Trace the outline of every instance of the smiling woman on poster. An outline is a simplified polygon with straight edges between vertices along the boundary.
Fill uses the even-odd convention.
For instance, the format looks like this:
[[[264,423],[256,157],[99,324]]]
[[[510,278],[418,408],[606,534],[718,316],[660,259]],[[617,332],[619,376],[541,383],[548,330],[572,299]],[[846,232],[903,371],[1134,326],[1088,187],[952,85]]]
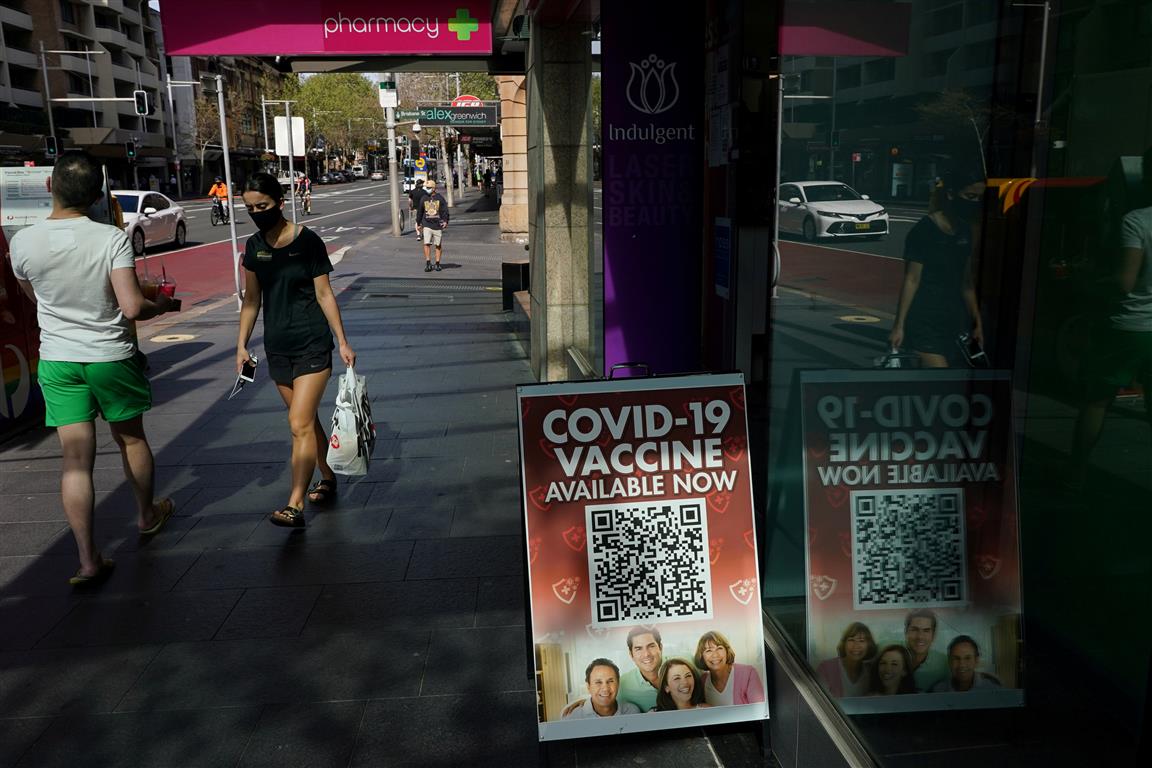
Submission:
[[[911,671],[911,660],[908,651],[903,645],[893,644],[881,649],[874,664],[869,668],[867,696],[873,696],[916,693],[916,688]]]
[[[665,663],[661,671],[659,689],[657,696],[655,711],[672,711],[707,707],[712,706],[705,702],[704,690],[696,670],[688,660],[681,658],[672,658]]]
[[[752,665],[735,663],[735,652],[726,637],[718,631],[708,631],[699,639],[694,659],[696,667],[702,671],[702,685],[707,703],[716,706],[764,702],[764,688],[758,673]]]
[[[874,658],[877,652],[877,645],[869,628],[861,622],[853,622],[846,627],[837,646],[837,657],[823,661],[817,666],[817,672],[830,694],[837,698],[863,696],[867,692],[869,677],[868,671],[869,661]]]

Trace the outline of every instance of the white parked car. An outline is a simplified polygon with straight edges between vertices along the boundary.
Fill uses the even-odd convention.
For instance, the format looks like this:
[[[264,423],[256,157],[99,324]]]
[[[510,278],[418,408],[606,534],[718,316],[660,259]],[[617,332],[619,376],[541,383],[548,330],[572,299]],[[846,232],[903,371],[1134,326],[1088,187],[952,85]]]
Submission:
[[[778,205],[779,225],[781,233],[801,234],[806,240],[813,241],[822,238],[862,237],[879,237],[888,233],[889,217],[884,208],[839,181],[804,181],[780,184]]]
[[[385,179],[385,175],[383,171],[376,170],[372,172],[370,176],[370,180],[375,181],[381,181]]]
[[[112,190],[112,194],[119,204],[123,212],[124,230],[129,238],[136,256],[140,257],[144,255],[146,247],[166,243],[170,243],[179,248],[185,245],[187,238],[187,227],[184,209],[165,195],[157,192],[130,190]]]

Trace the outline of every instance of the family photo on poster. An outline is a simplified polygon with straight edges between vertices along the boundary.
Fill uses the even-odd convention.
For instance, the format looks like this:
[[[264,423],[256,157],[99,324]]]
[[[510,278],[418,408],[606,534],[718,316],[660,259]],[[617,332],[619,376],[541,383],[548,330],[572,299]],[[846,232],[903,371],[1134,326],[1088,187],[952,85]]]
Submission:
[[[762,628],[743,381],[738,374],[532,385],[519,387],[521,456],[531,611],[541,741],[767,718]]]
[[[807,372],[801,374],[805,496],[807,521],[808,655],[823,685],[848,714],[1014,706],[1022,705],[1019,550],[1010,380],[1004,371],[893,371]]]

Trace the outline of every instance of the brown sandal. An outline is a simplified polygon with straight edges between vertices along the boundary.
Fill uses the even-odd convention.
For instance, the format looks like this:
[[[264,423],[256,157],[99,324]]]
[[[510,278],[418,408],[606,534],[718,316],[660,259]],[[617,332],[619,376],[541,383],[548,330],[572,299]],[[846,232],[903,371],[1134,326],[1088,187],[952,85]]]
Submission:
[[[287,504],[283,509],[272,512],[268,519],[272,523],[279,526],[297,528],[305,527],[306,523],[302,510]]]
[[[332,479],[322,479],[313,484],[307,491],[308,500],[315,505],[325,505],[334,501],[337,495],[337,482],[335,478]]]

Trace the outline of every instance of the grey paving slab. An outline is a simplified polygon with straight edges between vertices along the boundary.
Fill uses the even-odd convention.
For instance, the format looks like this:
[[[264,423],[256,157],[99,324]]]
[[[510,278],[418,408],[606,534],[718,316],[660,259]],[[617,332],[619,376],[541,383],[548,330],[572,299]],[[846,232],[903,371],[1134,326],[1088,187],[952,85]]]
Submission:
[[[247,589],[214,637],[219,640],[232,640],[262,638],[293,638],[300,634],[313,611],[322,588],[317,586]]]
[[[535,693],[494,691],[484,695],[464,696],[440,696],[370,702],[365,711],[363,725],[350,766],[357,768],[376,768],[383,765],[392,768],[506,768],[510,766],[527,767],[539,765],[536,731],[530,724],[535,723]]]
[[[58,717],[17,764],[17,768],[123,768],[142,766],[179,766],[183,768],[215,768],[226,765],[235,765],[243,753],[261,713],[259,706],[223,709],[207,709],[179,712],[162,711],[121,714],[71,715]]]
[[[190,525],[186,533],[172,544],[173,548],[193,550],[209,550],[240,547],[245,546],[253,531],[266,524],[266,514],[252,509],[249,513],[222,514],[214,515],[199,515],[174,521]]]
[[[180,583],[181,589],[216,589],[289,586],[400,580],[406,570],[412,549],[412,542],[373,542],[360,544],[310,546],[252,547],[204,552]],[[307,529],[282,530],[284,537],[307,537]]]
[[[296,705],[289,707],[266,706],[251,736],[239,764],[239,768],[282,768],[289,765],[295,768],[324,768],[347,765],[352,756],[367,702],[359,701]]]
[[[517,535],[522,533],[524,529],[518,507],[510,504],[503,507],[486,507],[478,508],[467,505],[459,505],[455,509],[450,535],[454,537],[467,537],[501,535]]]
[[[433,581],[409,581],[386,583],[327,585],[318,599],[304,629],[304,634],[321,635],[348,629],[364,632],[385,632],[407,630],[431,630],[472,626],[477,603],[477,584],[475,579],[446,579]]]
[[[132,594],[166,592],[172,589],[197,558],[199,553],[172,551],[117,553],[112,559],[116,562],[115,570],[109,579],[98,588],[100,594]],[[66,552],[41,554],[37,556],[0,558],[0,597],[71,595],[74,591],[67,581],[76,571],[78,564],[75,548],[69,544]]]
[[[39,552],[46,548],[56,539],[70,530],[64,521],[53,522],[22,522],[0,523],[0,556],[29,555]]]
[[[79,646],[175,642],[182,640],[208,640],[217,633],[243,594],[241,590],[200,590],[193,592],[172,592],[144,597],[94,597],[82,600],[68,613],[40,643],[39,647]]]
[[[166,644],[118,705],[117,711],[216,707],[262,703],[301,703],[415,696],[426,660],[427,632],[411,631],[400,637],[346,633],[273,641],[261,639]]]
[[[397,507],[392,510],[385,537],[393,539],[416,539],[448,536],[452,528],[453,510],[449,507],[439,507],[435,505],[412,507]]]
[[[61,498],[58,488],[50,492],[9,494],[4,496],[5,502],[0,508],[0,523],[23,522],[66,521],[61,505]],[[96,495],[97,504],[109,494],[105,492]]]
[[[479,579],[476,612],[476,627],[521,626],[525,625],[526,605],[524,590],[524,581],[522,577],[490,577]]]
[[[427,666],[421,688],[421,696],[428,696],[469,693],[479,695],[491,692],[495,680],[502,691],[535,691],[534,679],[527,674],[526,665],[527,654],[525,633],[521,627],[482,627],[432,633]]]
[[[270,524],[263,515],[242,544],[246,546],[279,546],[299,544],[361,544],[384,540],[391,516],[391,510],[370,505],[349,508],[346,494],[334,507],[321,509],[313,506],[306,507],[307,528],[285,537],[285,529]]]
[[[521,573],[523,556],[517,537],[488,537],[439,539],[416,541],[410,564],[405,579],[426,579],[517,575]]]
[[[78,648],[18,651],[0,654],[0,710],[6,717],[52,715],[67,711],[96,712],[111,712],[160,650],[160,646],[136,645],[93,648]]]
[[[69,613],[81,598],[73,595],[61,595],[48,597],[20,597],[0,598],[0,650],[30,649],[34,646]]]

